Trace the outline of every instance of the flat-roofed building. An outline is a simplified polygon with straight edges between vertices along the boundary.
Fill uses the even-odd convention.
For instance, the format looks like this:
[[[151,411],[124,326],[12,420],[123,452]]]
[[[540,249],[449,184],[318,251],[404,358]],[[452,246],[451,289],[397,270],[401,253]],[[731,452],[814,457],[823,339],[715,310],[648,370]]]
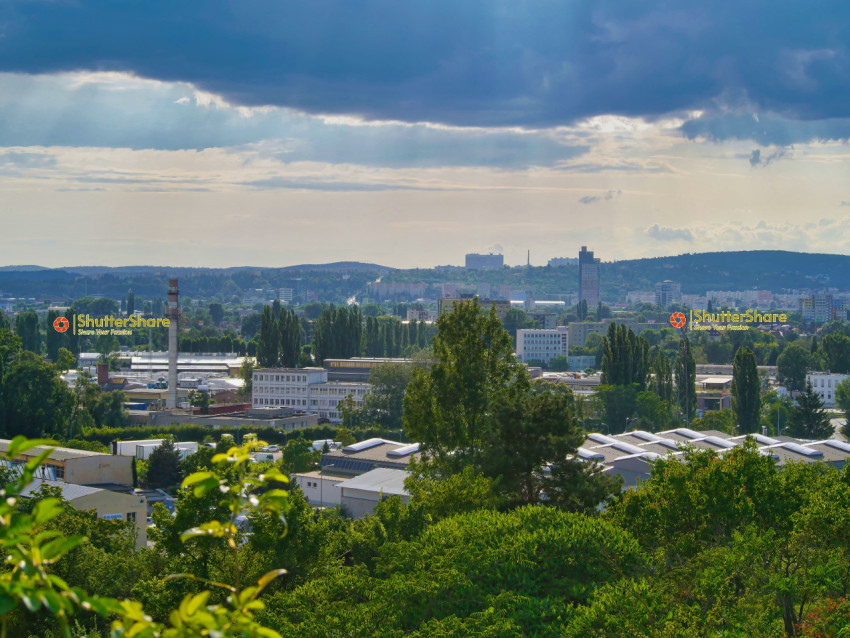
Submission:
[[[277,368],[258,369],[253,372],[253,381],[252,404],[254,408],[283,406],[296,408],[306,412],[316,414],[321,422],[323,418],[336,423],[343,421],[338,404],[350,395],[357,406],[361,405],[365,394],[371,389],[371,385],[363,382],[341,381],[329,381],[328,376],[328,369],[309,367],[297,369]]]
[[[146,527],[147,505],[144,495],[123,493],[95,487],[41,479],[33,479],[24,489],[21,493],[21,498],[31,498],[37,494],[42,486],[58,488],[61,492],[62,498],[66,501],[75,509],[82,511],[94,511],[97,517],[103,519],[130,522],[135,525],[136,533],[136,550],[147,545]]]
[[[342,483],[352,478],[380,469],[398,470],[405,474],[411,459],[419,457],[419,445],[378,438],[372,438],[335,449],[323,454],[320,463],[320,470],[311,472],[293,474],[291,478],[295,484],[299,486],[310,504],[318,507],[338,505],[342,503]]]
[[[115,484],[129,486],[133,486],[132,467],[132,458],[128,456],[118,456],[110,454],[60,447],[38,446],[20,454],[14,462],[25,462],[40,455],[44,451],[50,449],[50,453],[43,465],[46,472],[45,477],[63,482],[81,485]],[[5,453],[8,449],[10,440],[0,439],[0,453]]]
[[[373,513],[376,505],[389,496],[399,496],[404,503],[409,503],[409,494],[404,487],[404,482],[408,475],[408,471],[396,469],[378,468],[337,484],[340,494],[340,503],[353,517],[358,518]]]
[[[622,476],[624,488],[628,489],[650,476],[653,461],[662,458],[685,458],[684,453],[688,449],[704,451],[724,455],[744,444],[748,438],[753,441],[760,454],[771,457],[780,469],[789,463],[798,462],[808,463],[821,462],[842,469],[850,457],[850,443],[833,439],[813,442],[800,440],[785,436],[769,436],[757,433],[733,436],[717,431],[696,431],[684,426],[662,432],[652,433],[640,430],[614,435],[589,433],[576,456],[587,462],[600,464],[608,474]]]
[[[811,384],[814,392],[817,393],[827,408],[835,408],[835,390],[838,385],[850,376],[850,375],[825,372],[811,372],[807,374],[807,382]]]
[[[518,329],[516,337],[516,353],[518,360],[523,362],[538,361],[548,364],[550,360],[556,357],[567,357],[569,349],[569,329],[566,325],[551,329]]]

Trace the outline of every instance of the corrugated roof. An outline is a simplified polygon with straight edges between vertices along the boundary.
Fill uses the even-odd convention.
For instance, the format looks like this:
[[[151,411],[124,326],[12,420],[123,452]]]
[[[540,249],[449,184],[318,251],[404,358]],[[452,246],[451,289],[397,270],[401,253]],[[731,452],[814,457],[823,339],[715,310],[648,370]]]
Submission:
[[[62,493],[62,498],[69,502],[78,498],[103,491],[102,489],[50,480],[34,479],[21,492],[21,497],[30,497],[37,493],[42,485],[61,488]]]
[[[407,471],[385,468],[378,468],[338,484],[341,489],[356,489],[378,493],[400,495],[408,495],[408,493],[404,488],[404,481],[408,475]]]
[[[84,450],[60,447],[53,447],[49,458],[50,460],[63,461],[73,458],[85,458],[95,456],[111,456],[108,454]],[[53,446],[38,446],[29,450],[22,455],[29,458],[37,456],[43,451]],[[6,452],[11,441],[4,439],[0,439],[0,452]]]

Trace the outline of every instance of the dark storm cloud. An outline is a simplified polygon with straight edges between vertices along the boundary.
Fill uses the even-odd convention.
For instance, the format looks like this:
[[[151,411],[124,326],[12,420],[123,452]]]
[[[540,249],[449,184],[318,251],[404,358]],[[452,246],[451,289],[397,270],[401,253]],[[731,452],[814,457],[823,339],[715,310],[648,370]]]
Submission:
[[[817,140],[847,140],[850,136],[850,118],[833,118],[811,121],[797,120],[771,115],[756,115],[750,113],[744,114],[702,115],[702,117],[685,122],[680,130],[690,139],[705,138],[714,141],[739,140],[749,140],[766,146],[771,145],[785,146]]]
[[[588,145],[566,145],[549,133],[507,129],[451,128],[417,124],[393,123],[371,124],[335,122],[284,108],[251,109],[247,111],[198,93],[186,83],[164,83],[123,76],[72,74],[37,76],[7,73],[0,76],[0,146],[83,146],[173,150],[244,146],[268,141],[262,155],[287,163],[305,161],[379,166],[428,168],[442,166],[469,167],[487,166],[511,170],[537,166],[555,166],[586,153]],[[6,154],[6,163],[28,161],[30,166],[48,156],[31,153]]]
[[[0,11],[0,70],[37,73],[85,69],[131,71],[146,77],[190,82],[242,105],[284,105],[316,113],[353,113],[368,118],[490,126],[497,125],[548,126],[602,113],[649,116],[723,103],[734,108],[745,105],[800,121],[844,116],[850,94],[850,65],[847,31],[850,20],[850,2],[827,0],[819,3],[715,0],[696,3],[624,0],[541,0],[531,3],[508,0],[432,0],[428,2],[317,0],[310,2],[222,0],[147,1],[79,0],[75,2],[7,2]]]

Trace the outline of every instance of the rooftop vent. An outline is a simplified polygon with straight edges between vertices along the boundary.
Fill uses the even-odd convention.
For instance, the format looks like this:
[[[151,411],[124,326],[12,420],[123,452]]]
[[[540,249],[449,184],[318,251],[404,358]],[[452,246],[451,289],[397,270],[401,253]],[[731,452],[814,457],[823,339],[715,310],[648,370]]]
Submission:
[[[412,444],[401,447],[387,452],[387,455],[393,457],[400,457],[407,456],[411,454],[419,451],[420,444],[418,442]]]

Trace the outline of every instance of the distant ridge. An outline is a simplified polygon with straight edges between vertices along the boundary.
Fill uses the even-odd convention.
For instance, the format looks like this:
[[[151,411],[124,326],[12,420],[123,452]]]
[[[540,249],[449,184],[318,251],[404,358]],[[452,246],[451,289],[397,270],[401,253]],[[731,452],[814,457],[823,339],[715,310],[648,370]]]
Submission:
[[[244,271],[340,271],[344,270],[357,271],[371,271],[388,272],[396,269],[376,264],[352,261],[342,261],[323,264],[305,264],[276,267],[240,266],[219,268],[211,267],[188,267],[154,266],[150,265],[109,267],[110,266],[79,266],[56,268],[66,272],[89,275],[112,273],[120,275],[161,273],[165,274],[196,273],[206,272],[213,273],[222,273]],[[7,267],[0,270],[10,269],[17,270],[48,270],[39,266],[31,267]]]
[[[5,272],[28,272],[45,270],[49,270],[51,269],[42,266],[34,265],[11,265],[7,266],[0,266],[0,271]]]

